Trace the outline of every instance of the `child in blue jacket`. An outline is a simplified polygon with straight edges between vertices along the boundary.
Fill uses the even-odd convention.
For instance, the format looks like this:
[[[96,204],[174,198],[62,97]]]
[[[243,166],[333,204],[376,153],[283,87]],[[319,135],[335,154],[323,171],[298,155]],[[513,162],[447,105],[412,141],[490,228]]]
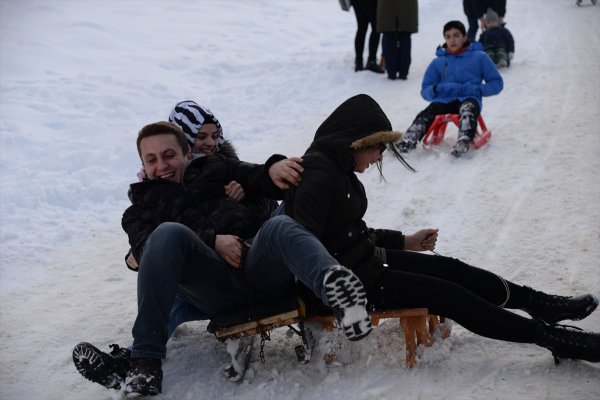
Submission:
[[[482,97],[496,95],[503,89],[503,81],[496,67],[488,55],[483,52],[481,44],[477,42],[469,43],[465,27],[460,21],[450,21],[444,25],[443,31],[445,44],[437,48],[436,57],[430,64],[425,73],[422,84],[421,95],[425,100],[432,102],[429,106],[418,114],[412,124],[408,129],[402,141],[395,144],[401,152],[407,152],[416,148],[417,143],[425,134],[437,115],[449,113],[460,115],[458,139],[451,153],[458,158],[468,151],[477,129],[477,120],[482,108]]]

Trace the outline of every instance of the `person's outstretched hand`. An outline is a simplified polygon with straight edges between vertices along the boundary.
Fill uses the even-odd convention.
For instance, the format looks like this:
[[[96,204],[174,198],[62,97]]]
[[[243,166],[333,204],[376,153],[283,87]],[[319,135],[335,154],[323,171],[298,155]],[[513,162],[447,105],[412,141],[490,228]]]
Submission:
[[[292,157],[273,163],[268,172],[274,184],[279,188],[283,190],[287,189],[292,185],[297,186],[301,179],[301,174],[303,171],[303,167],[301,166],[302,158],[298,157]]]
[[[404,249],[412,251],[434,251],[438,236],[438,229],[423,229],[411,235],[406,235],[405,240]]]

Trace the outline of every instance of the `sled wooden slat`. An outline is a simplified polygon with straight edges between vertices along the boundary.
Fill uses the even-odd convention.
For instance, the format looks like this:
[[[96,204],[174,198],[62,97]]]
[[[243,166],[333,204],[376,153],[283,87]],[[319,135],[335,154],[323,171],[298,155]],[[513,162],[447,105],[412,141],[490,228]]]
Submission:
[[[299,314],[297,309],[284,313],[262,318],[260,319],[222,329],[215,332],[215,336],[219,339],[224,339],[231,336],[240,336],[238,335],[248,336],[263,332],[272,330],[279,327],[293,324],[299,322]]]
[[[406,318],[428,316],[428,308],[415,308],[413,309],[396,309],[383,311],[371,312],[369,313],[373,326],[378,326],[381,319],[394,319],[404,317]],[[306,317],[303,319],[307,322],[314,322],[319,323],[329,330],[333,330],[335,321],[334,316],[315,316],[311,317]]]

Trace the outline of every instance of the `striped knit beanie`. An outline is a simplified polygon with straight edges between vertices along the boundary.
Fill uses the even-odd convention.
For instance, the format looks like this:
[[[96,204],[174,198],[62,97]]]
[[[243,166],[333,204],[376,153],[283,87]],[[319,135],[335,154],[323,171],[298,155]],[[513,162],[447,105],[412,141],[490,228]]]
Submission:
[[[219,122],[213,114],[208,108],[199,105],[193,101],[187,100],[178,103],[172,110],[169,116],[169,122],[176,124],[183,130],[185,134],[190,147],[193,147],[195,139],[202,125],[207,123],[216,125],[218,133],[218,144],[221,145],[224,141],[222,128]]]

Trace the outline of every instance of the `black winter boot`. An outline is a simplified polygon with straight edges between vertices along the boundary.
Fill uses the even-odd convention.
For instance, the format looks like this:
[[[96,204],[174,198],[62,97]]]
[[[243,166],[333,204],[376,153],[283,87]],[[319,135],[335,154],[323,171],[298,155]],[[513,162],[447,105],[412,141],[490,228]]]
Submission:
[[[384,72],[384,70],[378,65],[376,61],[372,60],[369,60],[371,61],[368,61],[365,67],[365,69],[379,74],[383,74]]]
[[[552,324],[564,320],[580,320],[585,318],[593,312],[597,307],[599,303],[598,298],[590,294],[574,297],[569,297],[546,294],[525,286],[525,289],[529,292],[526,299],[525,304],[521,309],[527,312],[535,319],[541,320],[547,323]]]
[[[554,356],[555,364],[558,364],[560,358],[564,358],[584,360],[592,362],[600,362],[600,334],[596,333],[585,332],[574,327],[570,327],[559,325],[550,325],[540,322],[536,335],[536,339],[535,343],[550,350]]]
[[[362,71],[364,68],[363,64],[363,60],[361,59],[356,59],[355,62],[355,72]]]
[[[131,354],[130,350],[126,348],[122,348],[115,344],[109,345],[112,349],[110,353],[105,353],[89,343],[83,342],[74,347],[72,355],[74,364],[81,375],[92,382],[97,383],[109,389],[120,389],[131,366]]]
[[[129,395],[133,394],[145,396],[152,396],[161,393],[162,389],[162,381],[163,375],[161,367],[162,363],[161,359],[149,358],[138,358],[136,357],[131,359],[131,368],[127,375],[125,382],[125,395],[129,396]]]

